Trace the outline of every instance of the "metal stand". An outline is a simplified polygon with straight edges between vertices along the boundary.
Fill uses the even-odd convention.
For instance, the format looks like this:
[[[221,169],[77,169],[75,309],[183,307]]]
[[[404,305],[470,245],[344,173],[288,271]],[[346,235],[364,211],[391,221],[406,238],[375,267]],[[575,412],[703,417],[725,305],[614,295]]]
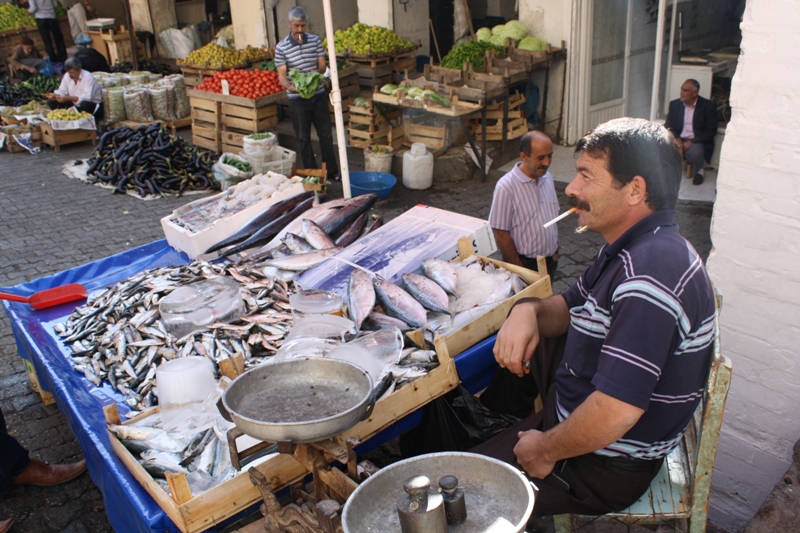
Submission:
[[[259,508],[265,518],[264,529],[270,533],[343,533],[341,525],[341,507],[361,481],[378,470],[373,463],[365,460],[358,464],[355,449],[360,443],[357,439],[348,439],[345,449],[330,439],[306,444],[296,444],[286,441],[271,444],[263,442],[240,452],[236,449],[235,439],[243,434],[236,427],[228,432],[232,463],[239,470],[241,465],[267,453],[277,452],[291,455],[312,474],[311,490],[300,480],[290,486],[291,503],[282,507],[265,475],[252,466],[248,471],[250,481],[259,488],[264,504]],[[347,466],[347,474],[329,464],[335,460]]]

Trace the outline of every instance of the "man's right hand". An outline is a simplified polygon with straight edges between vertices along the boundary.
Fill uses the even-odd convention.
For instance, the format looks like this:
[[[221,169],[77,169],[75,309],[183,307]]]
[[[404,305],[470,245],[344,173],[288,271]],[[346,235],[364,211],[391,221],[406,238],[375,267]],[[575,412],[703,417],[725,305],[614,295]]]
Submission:
[[[501,367],[507,369],[521,378],[525,372],[524,362],[531,359],[540,339],[537,317],[536,302],[525,302],[515,306],[498,333],[493,352],[498,363]]]

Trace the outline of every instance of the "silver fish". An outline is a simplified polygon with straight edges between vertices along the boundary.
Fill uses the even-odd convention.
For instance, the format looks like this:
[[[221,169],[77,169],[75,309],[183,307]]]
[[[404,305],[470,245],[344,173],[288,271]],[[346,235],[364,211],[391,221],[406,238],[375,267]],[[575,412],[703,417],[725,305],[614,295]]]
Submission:
[[[292,233],[287,233],[283,239],[281,240],[288,249],[294,254],[308,253],[316,249],[307,242],[304,238]]]
[[[421,266],[425,275],[437,283],[449,294],[455,295],[458,278],[455,270],[452,265],[445,261],[437,258],[430,258],[423,261]]]
[[[398,318],[391,317],[381,312],[373,311],[368,316],[363,325],[364,329],[373,330],[385,329],[387,328],[396,327],[402,331],[406,331],[413,328]]]
[[[121,425],[109,424],[108,428],[115,436],[121,440],[136,440],[140,441],[152,439],[162,433],[163,431],[144,426]]]
[[[348,305],[348,312],[355,325],[356,329],[360,330],[362,324],[374,307],[376,300],[376,296],[372,281],[367,273],[358,268],[354,268],[349,278],[347,291]]]
[[[141,463],[144,468],[151,476],[155,477],[164,478],[166,473],[176,473],[187,472],[180,465],[162,460],[151,459],[144,461]]]
[[[374,281],[374,285],[377,298],[384,310],[388,315],[399,319],[414,327],[420,327],[424,325],[427,319],[427,314],[423,306],[407,292],[396,285],[382,278],[376,277]]]
[[[318,250],[328,249],[336,246],[334,242],[314,221],[306,219],[302,221],[302,229],[305,240],[313,247]]]
[[[292,255],[292,256],[268,260],[264,262],[265,265],[275,267],[283,270],[300,271],[304,271],[320,263],[330,257],[342,250],[338,247],[334,247],[305,254]]]
[[[409,273],[405,273],[402,277],[408,292],[427,309],[437,313],[449,313],[449,302],[447,294],[437,283],[426,277],[417,274]]]

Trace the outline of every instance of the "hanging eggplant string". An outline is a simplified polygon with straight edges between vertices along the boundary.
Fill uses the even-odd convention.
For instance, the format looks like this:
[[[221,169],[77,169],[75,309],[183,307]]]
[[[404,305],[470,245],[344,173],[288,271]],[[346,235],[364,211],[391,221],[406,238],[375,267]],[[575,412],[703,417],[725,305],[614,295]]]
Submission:
[[[86,162],[89,166],[87,175],[92,183],[101,182],[115,186],[114,193],[125,193],[128,189],[137,191],[140,196],[174,194],[180,197],[184,192],[219,188],[211,168],[218,156],[189,145],[182,139],[171,134],[157,123],[135,129],[121,127],[110,130],[102,135],[94,152]]]

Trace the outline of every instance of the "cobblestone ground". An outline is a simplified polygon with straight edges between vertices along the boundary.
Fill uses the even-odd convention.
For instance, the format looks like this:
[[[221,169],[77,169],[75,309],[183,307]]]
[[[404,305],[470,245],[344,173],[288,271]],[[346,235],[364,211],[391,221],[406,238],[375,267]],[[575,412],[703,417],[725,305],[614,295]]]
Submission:
[[[92,148],[87,143],[64,147],[58,154],[47,148],[38,155],[0,153],[0,214],[0,287],[13,285],[51,274],[162,238],[159,219],[195,197],[144,201],[130,197],[112,195],[109,191],[69,179],[61,173],[61,166],[73,159],[89,157]],[[3,312],[0,317],[0,404],[11,432],[31,451],[32,456],[50,462],[70,462],[81,458],[81,452],[63,417],[55,406],[45,407],[29,388],[22,362],[18,356],[8,319]],[[0,519],[13,516],[16,521],[13,532],[56,533],[106,532],[111,530],[106,518],[102,496],[87,474],[75,481],[58,487],[17,487],[0,500]],[[493,188],[500,175],[494,171],[484,183],[477,180],[447,183],[426,191],[409,191],[398,185],[388,201],[378,203],[378,209],[388,220],[416,204],[422,203],[481,218],[488,218]],[[602,241],[596,234],[575,235],[573,219],[559,225],[562,258],[554,285],[554,292],[560,292],[573,282],[593,257]],[[683,232],[705,259],[709,251],[710,205],[680,202],[677,218]],[[333,184],[329,191],[332,198],[341,196],[341,186]],[[567,204],[563,184],[557,184],[562,207]]]

